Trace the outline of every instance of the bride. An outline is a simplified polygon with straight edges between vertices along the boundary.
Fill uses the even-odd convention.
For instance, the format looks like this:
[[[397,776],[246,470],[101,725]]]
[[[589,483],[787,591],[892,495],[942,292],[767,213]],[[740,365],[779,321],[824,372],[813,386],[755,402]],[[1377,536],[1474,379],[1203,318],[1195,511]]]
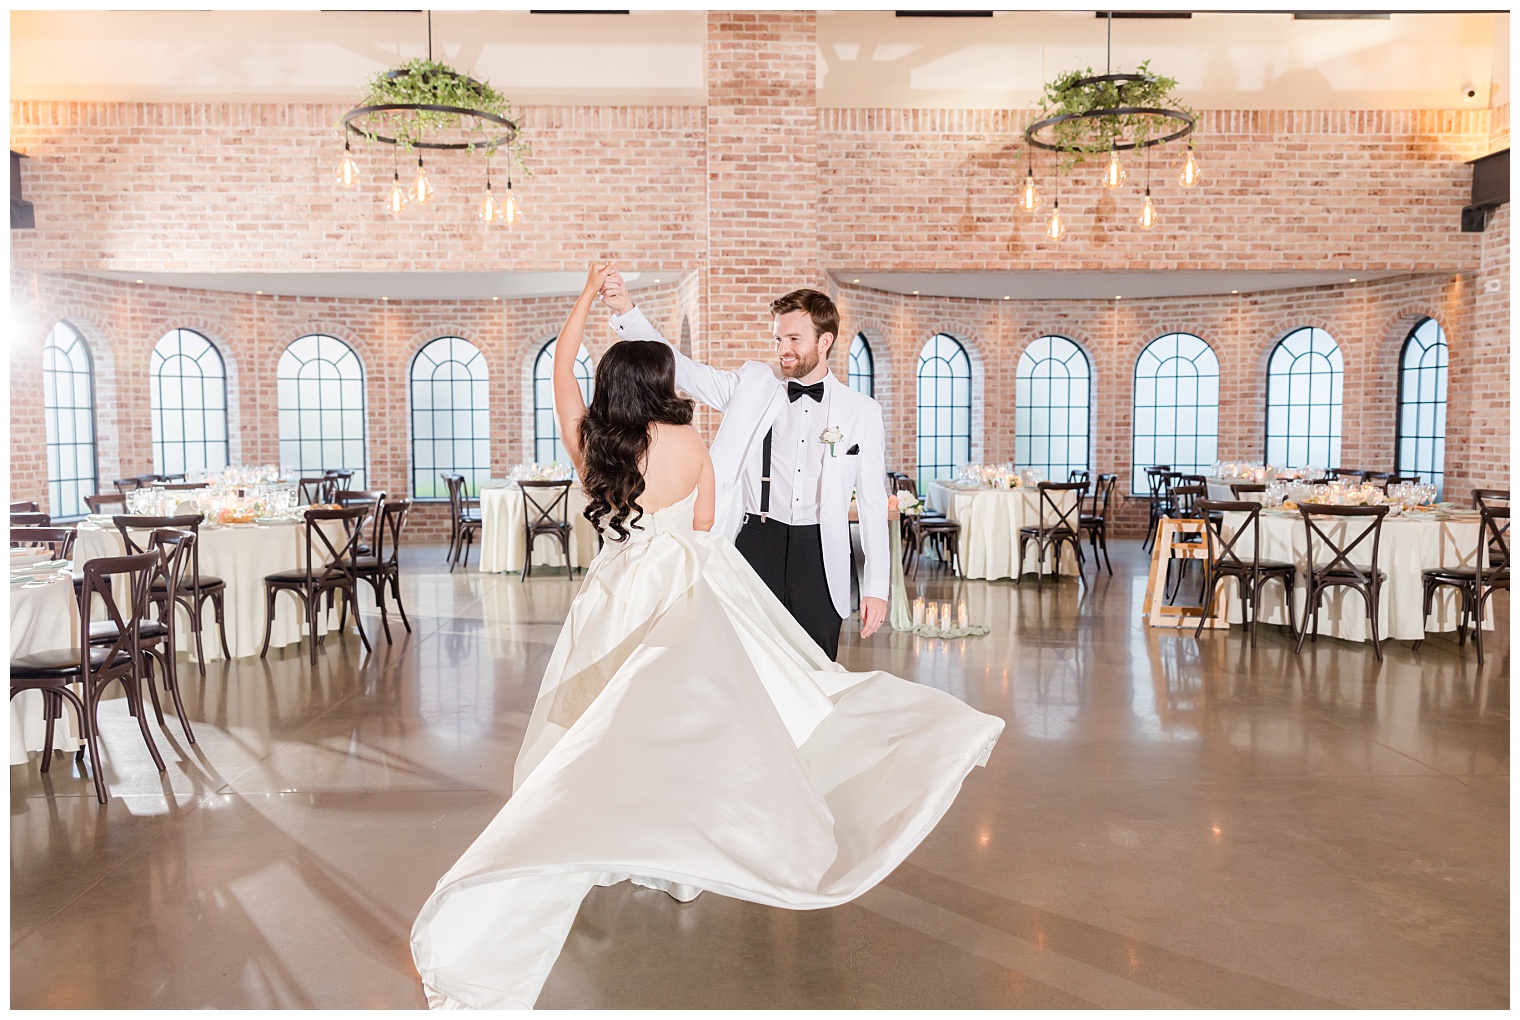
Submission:
[[[687,901],[706,891],[778,907],[810,910],[844,903],[866,892],[896,868],[942,818],[971,768],[985,762],[1004,724],[946,694],[881,672],[851,673],[828,659],[726,538],[708,533],[714,510],[713,466],[692,421],[692,403],[676,395],[671,348],[654,341],[620,341],[598,363],[592,407],[586,407],[572,369],[588,313],[613,266],[595,266],[556,343],[553,391],[562,434],[588,498],[587,515],[605,538],[604,547],[590,565],[552,653],[516,765],[511,800],[440,881],[413,924],[411,950],[433,1008],[532,1007],[590,888],[630,880]]]

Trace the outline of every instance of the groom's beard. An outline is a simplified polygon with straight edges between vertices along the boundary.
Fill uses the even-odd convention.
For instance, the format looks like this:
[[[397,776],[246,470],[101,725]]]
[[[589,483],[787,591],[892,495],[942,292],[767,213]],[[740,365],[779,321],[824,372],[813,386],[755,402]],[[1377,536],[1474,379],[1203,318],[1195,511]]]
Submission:
[[[819,363],[819,357],[816,351],[811,351],[798,354],[795,361],[788,363],[785,359],[780,360],[780,366],[783,376],[789,378],[802,378],[813,372]]]

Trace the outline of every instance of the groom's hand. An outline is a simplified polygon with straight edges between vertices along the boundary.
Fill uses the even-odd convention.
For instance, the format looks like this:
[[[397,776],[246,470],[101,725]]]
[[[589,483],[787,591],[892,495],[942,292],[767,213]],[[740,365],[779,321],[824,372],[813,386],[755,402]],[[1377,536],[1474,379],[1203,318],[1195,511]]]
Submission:
[[[634,303],[627,293],[625,284],[619,272],[614,270],[608,276],[601,290],[600,294],[603,304],[616,315],[623,315],[632,307]]]
[[[884,600],[873,597],[862,597],[860,604],[861,628],[861,638],[868,638],[877,631],[886,620],[888,609],[888,603]]]

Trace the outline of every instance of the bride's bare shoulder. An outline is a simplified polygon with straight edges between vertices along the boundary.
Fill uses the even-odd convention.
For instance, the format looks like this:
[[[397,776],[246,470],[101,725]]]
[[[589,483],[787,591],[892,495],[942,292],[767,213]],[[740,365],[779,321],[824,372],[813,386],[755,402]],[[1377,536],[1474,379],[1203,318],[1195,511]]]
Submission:
[[[674,451],[687,452],[698,448],[705,450],[707,445],[700,433],[693,425],[656,424],[653,428],[652,444],[666,445]]]

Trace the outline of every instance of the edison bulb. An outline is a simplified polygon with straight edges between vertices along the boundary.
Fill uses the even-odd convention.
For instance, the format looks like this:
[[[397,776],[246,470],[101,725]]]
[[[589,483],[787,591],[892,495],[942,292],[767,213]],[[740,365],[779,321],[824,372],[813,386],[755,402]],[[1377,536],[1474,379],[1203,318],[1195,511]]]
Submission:
[[[335,179],[341,187],[349,189],[353,188],[357,185],[359,178],[359,170],[356,163],[351,157],[349,143],[345,140],[344,154],[341,162],[335,170]]]
[[[506,192],[501,201],[501,216],[509,227],[519,220],[523,218],[523,211],[521,203],[513,191],[509,183]]]
[[[488,183],[483,197],[478,207],[477,214],[479,219],[486,223],[492,223],[503,218],[501,205],[496,199]]]
[[[1178,181],[1181,186],[1190,188],[1195,186],[1200,182],[1202,174],[1194,156],[1193,150],[1189,148],[1186,153],[1185,162],[1179,175]]]
[[[408,196],[410,200],[418,204],[425,204],[430,201],[435,190],[425,174],[421,157],[419,157],[416,175],[408,190]]]
[[[1058,241],[1062,240],[1066,233],[1066,226],[1059,210],[1059,203],[1057,199],[1053,205],[1053,212],[1047,226],[1046,233],[1050,239]]]
[[[384,201],[387,211],[393,215],[399,215],[404,209],[407,203],[407,193],[399,183],[399,172],[394,177],[392,188]]]
[[[1103,185],[1109,189],[1120,187],[1127,177],[1127,172],[1119,160],[1116,148],[1111,148],[1111,157],[1102,179]]]
[[[1042,203],[1042,197],[1037,193],[1032,167],[1028,172],[1019,202],[1020,208],[1027,213],[1034,213]]]
[[[1138,221],[1139,226],[1146,230],[1152,229],[1158,221],[1158,217],[1152,201],[1149,188],[1147,187],[1143,204]]]

